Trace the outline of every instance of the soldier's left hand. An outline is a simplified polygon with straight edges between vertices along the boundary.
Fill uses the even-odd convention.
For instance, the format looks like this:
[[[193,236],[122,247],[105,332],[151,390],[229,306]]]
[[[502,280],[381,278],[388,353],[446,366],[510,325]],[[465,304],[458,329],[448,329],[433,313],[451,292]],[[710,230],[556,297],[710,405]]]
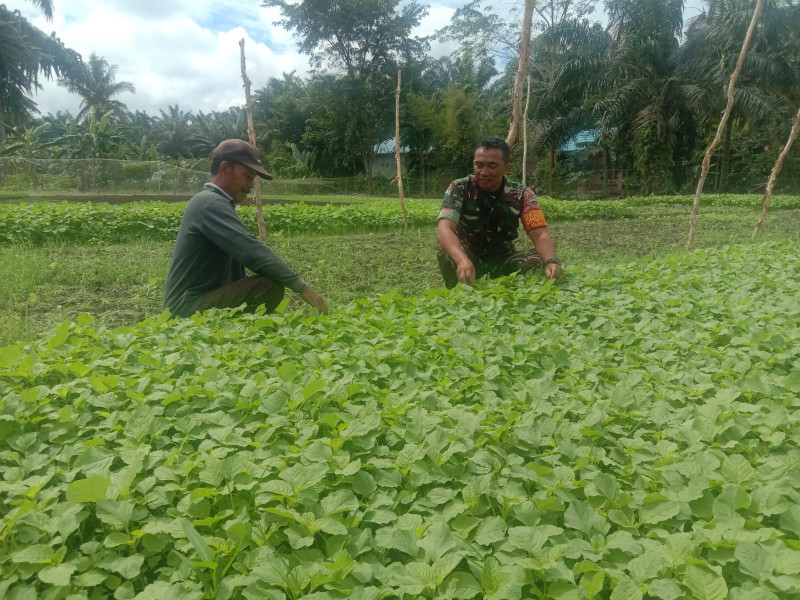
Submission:
[[[554,279],[558,281],[563,277],[564,273],[563,268],[559,264],[552,263],[545,266],[545,272],[546,276],[550,279]]]

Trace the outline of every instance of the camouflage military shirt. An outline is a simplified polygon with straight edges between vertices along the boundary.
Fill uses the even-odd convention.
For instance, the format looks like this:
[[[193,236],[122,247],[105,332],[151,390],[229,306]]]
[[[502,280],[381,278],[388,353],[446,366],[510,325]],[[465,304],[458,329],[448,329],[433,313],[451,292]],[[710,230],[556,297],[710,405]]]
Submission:
[[[488,193],[480,190],[473,175],[452,182],[445,193],[441,211],[438,218],[451,220],[457,224],[456,232],[462,244],[478,256],[497,253],[513,252],[513,242],[518,236],[518,227],[521,220],[526,232],[536,228],[548,226],[534,192],[530,188],[504,178],[504,186],[497,193]]]

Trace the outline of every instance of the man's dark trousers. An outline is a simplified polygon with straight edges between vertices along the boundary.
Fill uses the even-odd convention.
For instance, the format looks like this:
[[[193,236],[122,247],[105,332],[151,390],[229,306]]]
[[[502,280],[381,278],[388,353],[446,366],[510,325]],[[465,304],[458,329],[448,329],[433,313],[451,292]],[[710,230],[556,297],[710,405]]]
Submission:
[[[197,310],[202,311],[211,308],[233,308],[245,303],[247,306],[246,310],[251,311],[263,303],[267,312],[274,311],[283,299],[285,292],[284,286],[277,284],[270,279],[264,276],[257,275],[243,278],[212,291],[203,296],[198,303]]]

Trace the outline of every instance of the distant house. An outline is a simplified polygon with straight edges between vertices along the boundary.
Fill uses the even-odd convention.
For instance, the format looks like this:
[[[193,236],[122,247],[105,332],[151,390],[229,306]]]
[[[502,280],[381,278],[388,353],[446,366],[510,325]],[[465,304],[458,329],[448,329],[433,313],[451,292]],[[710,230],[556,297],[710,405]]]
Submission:
[[[379,144],[375,147],[372,159],[372,175],[393,178],[397,175],[397,170],[395,152],[395,140],[391,138]],[[406,176],[407,170],[407,156],[409,149],[406,147],[402,147],[400,153],[402,174]]]
[[[561,153],[572,154],[571,158],[576,167],[588,174],[583,183],[577,186],[577,193],[583,193],[603,190],[603,174],[604,150],[598,143],[600,135],[600,129],[580,131],[560,148]],[[618,172],[612,159],[608,165],[608,192],[617,193],[622,192],[623,180],[623,173],[621,168]]]
[[[584,150],[596,145],[600,135],[600,130],[584,130],[579,132],[572,138],[565,143],[560,149],[561,152],[574,152]]]

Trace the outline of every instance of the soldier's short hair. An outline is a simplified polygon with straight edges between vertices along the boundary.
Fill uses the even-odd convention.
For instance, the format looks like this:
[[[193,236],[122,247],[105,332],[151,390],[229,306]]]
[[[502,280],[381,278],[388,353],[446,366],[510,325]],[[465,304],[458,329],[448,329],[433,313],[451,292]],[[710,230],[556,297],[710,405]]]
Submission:
[[[504,163],[508,164],[510,161],[511,150],[508,144],[503,140],[499,138],[489,138],[481,141],[475,148],[476,152],[479,149],[499,149],[502,151]]]

